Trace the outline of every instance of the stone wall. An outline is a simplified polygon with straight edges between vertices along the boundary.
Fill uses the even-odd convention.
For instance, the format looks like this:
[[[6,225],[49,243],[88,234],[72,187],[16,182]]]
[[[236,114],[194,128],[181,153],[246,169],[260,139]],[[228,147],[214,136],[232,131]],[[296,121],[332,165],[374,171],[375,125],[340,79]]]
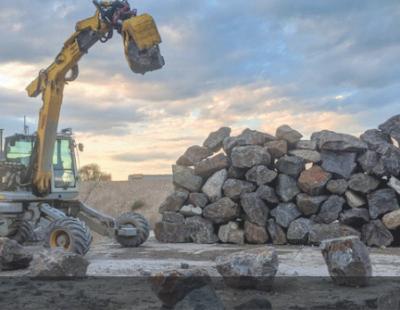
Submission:
[[[318,244],[325,239],[357,234],[369,246],[387,246],[400,244],[400,178],[400,114],[375,129],[368,130],[359,137],[325,130],[313,133],[310,140],[302,140],[302,134],[286,125],[279,127],[274,136],[267,133],[246,129],[239,136],[231,137],[231,128],[222,128],[210,134],[201,146],[192,146],[179,158],[173,168],[173,182],[176,190],[162,203],[159,210],[163,219],[155,225],[155,235],[160,242],[233,243]]]

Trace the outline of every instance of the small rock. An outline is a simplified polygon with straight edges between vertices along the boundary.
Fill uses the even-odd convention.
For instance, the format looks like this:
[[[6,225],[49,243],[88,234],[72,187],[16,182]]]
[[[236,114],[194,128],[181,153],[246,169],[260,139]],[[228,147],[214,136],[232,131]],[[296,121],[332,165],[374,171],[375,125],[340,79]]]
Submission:
[[[66,252],[60,248],[43,250],[35,254],[31,263],[29,276],[36,278],[69,278],[67,277],[81,278],[86,277],[86,274],[89,263],[84,257],[74,253]]]
[[[271,157],[266,148],[256,145],[252,146],[243,146],[235,147],[232,151],[231,157],[232,161],[232,165],[238,168],[251,168],[257,165],[269,165],[271,161]]]
[[[306,194],[299,194],[296,198],[297,206],[300,211],[306,216],[311,216],[309,215],[317,214],[319,210],[321,204],[328,199],[328,196],[310,196]]]
[[[296,145],[296,149],[305,150],[317,150],[317,145],[316,141],[310,140],[300,140]]]
[[[201,216],[204,210],[199,207],[195,207],[192,205],[184,205],[179,212],[184,216],[187,217],[197,216]]]
[[[388,135],[389,135],[392,137],[400,144],[400,114],[395,116],[394,116],[378,127],[381,130]]]
[[[269,219],[267,222],[267,230],[270,237],[274,245],[285,245],[287,242],[286,235],[282,227],[277,224],[276,223],[274,219]]]
[[[191,232],[189,227],[184,223],[173,223],[167,222],[161,221],[163,222],[157,222],[154,227],[154,233],[156,238],[159,242],[166,243],[188,243],[192,241],[190,234]]]
[[[225,169],[229,167],[229,161],[225,154],[220,153],[222,154],[218,154],[213,157],[204,160],[200,162],[195,165],[195,169],[194,171],[196,175],[207,178],[214,174],[216,172]]]
[[[265,222],[263,226],[261,226],[251,223],[253,222],[246,221],[244,227],[244,232],[246,241],[251,244],[266,244],[269,238],[265,227]]]
[[[336,176],[346,179],[350,178],[357,165],[355,161],[356,159],[356,153],[346,153],[348,152],[337,153],[325,151],[321,153],[322,161],[322,168],[326,171],[332,173]]]
[[[234,253],[229,255],[217,257],[216,262],[218,272],[223,276],[226,285],[234,288],[245,289],[256,289],[266,291],[270,291],[272,288],[275,276],[278,270],[279,262],[277,253],[273,248],[263,247],[263,248],[248,250],[241,252]]]
[[[309,169],[302,172],[298,181],[299,186],[302,191],[312,196],[321,195],[324,191],[326,185],[331,178],[332,177],[330,173],[328,173],[318,166],[314,166]]]
[[[170,223],[183,224],[184,224],[185,220],[184,216],[181,214],[176,212],[172,212],[168,211],[170,212],[164,212],[162,215],[162,221]]]
[[[362,228],[362,240],[369,246],[386,247],[391,245],[394,239],[391,233],[384,225],[380,220],[375,220],[365,224]]]
[[[203,244],[213,244],[218,242],[218,238],[214,231],[214,227],[212,222],[206,219],[199,216],[195,216],[187,219],[186,224],[190,230],[190,236],[194,243]]]
[[[283,140],[278,140],[274,141],[268,142],[265,144],[265,146],[270,154],[273,158],[279,158],[287,154],[288,150],[288,146],[287,141]]]
[[[33,255],[17,242],[17,241],[6,238],[0,238],[0,271],[4,271],[13,270],[23,269],[27,268],[32,260]]]
[[[294,177],[298,177],[301,172],[305,169],[305,163],[303,159],[299,157],[294,156],[290,156],[284,155],[286,156],[281,157],[276,164],[276,167],[278,171],[284,174]]]
[[[177,165],[184,166],[193,166],[199,162],[207,158],[212,155],[214,155],[212,151],[205,147],[197,146],[193,146],[189,148],[188,148],[184,154],[177,160]]]
[[[211,286],[212,285],[208,285],[197,289],[193,290],[186,295],[183,300],[180,301],[175,305],[174,310],[197,310],[201,309],[214,310],[224,310],[225,308],[222,302],[217,295],[215,291]]]
[[[296,150],[289,151],[289,154],[293,156],[296,156],[303,159],[305,162],[310,163],[319,163],[321,160],[321,156],[319,152],[311,150]]]
[[[308,237],[312,226],[312,222],[308,219],[304,218],[299,218],[290,223],[287,234],[287,238],[289,242],[289,243],[296,244],[301,244],[306,245],[308,242]]]
[[[367,197],[370,215],[372,219],[377,219],[381,215],[399,209],[399,205],[397,200],[395,191],[392,189],[383,189],[370,193]]]
[[[400,195],[400,180],[396,178],[393,175],[389,180],[389,182],[387,183],[389,187],[390,187],[394,190]]]
[[[228,173],[226,169],[223,169],[213,174],[206,182],[202,189],[202,192],[207,195],[209,201],[214,202],[222,198],[222,187],[225,182],[227,178]]]
[[[380,183],[377,179],[371,176],[367,175],[363,173],[359,173],[352,176],[349,181],[349,188],[357,192],[360,192],[366,194],[371,192],[377,189]]]
[[[330,180],[327,185],[327,190],[333,194],[339,195],[343,195],[346,191],[348,187],[348,184],[346,180],[342,179],[337,179],[339,180]]]
[[[382,219],[383,224],[389,229],[392,230],[394,230],[400,227],[400,210],[396,210],[386,214]]]
[[[188,200],[188,204],[190,204],[196,207],[204,208],[208,203],[208,198],[205,194],[201,193],[191,193],[189,196]]]
[[[266,142],[276,140],[276,138],[271,135],[254,130],[246,129],[237,137],[236,136],[237,141],[237,145],[239,146],[256,145],[263,146]]]
[[[342,210],[345,203],[345,201],[342,197],[333,195],[335,196],[330,197],[322,204],[321,209],[316,219],[317,222],[320,223],[330,224],[331,223],[338,219],[339,215],[339,214]]]
[[[274,188],[273,190],[273,188],[266,185],[263,185],[258,188],[256,194],[257,192],[258,197],[270,204],[278,204],[279,202],[278,196],[277,198]]]
[[[359,227],[364,224],[369,222],[370,220],[369,213],[367,209],[361,208],[357,208],[353,209],[347,210],[345,212],[341,213],[339,218],[340,222],[347,225]]]
[[[218,234],[219,240],[224,243],[240,244],[244,244],[244,231],[240,229],[239,230],[239,225],[235,222],[229,222],[228,224],[220,226]]]
[[[382,145],[389,143],[390,143],[390,136],[379,130],[373,129],[369,130],[368,130],[360,136],[360,139],[366,143],[367,143],[369,149],[375,151]]]
[[[167,211],[175,212],[179,211],[187,199],[189,194],[187,191],[175,191],[167,197],[165,201],[160,206],[159,211],[160,213],[169,212]]]
[[[378,164],[379,160],[379,158],[378,154],[374,151],[372,151],[368,150],[368,151],[364,153],[360,156],[358,157],[357,161],[360,165],[363,171],[367,173],[373,173],[374,169]]]
[[[290,201],[297,196],[300,192],[300,190],[297,185],[297,181],[293,178],[289,176],[282,174],[278,175],[278,180],[276,188],[276,192],[279,197],[285,202],[289,202]]]
[[[245,176],[248,181],[256,183],[258,186],[266,184],[273,182],[276,178],[278,174],[275,171],[268,169],[268,167],[261,165],[252,168],[247,172]]]
[[[368,248],[362,243],[358,237],[345,237],[336,239],[326,240],[322,242],[321,247],[322,253],[328,268],[331,277],[334,283],[338,285],[358,287],[367,285],[372,274],[372,268]]]
[[[173,165],[173,181],[175,185],[179,186],[188,190],[192,192],[197,192],[200,190],[203,183],[203,179],[199,176],[195,175],[193,169],[187,167],[175,165]]]
[[[301,216],[301,212],[298,210],[297,206],[293,203],[280,203],[276,208],[271,211],[271,215],[275,218],[277,224],[278,224],[283,227],[287,228],[290,224],[290,223],[296,219]]]
[[[287,141],[290,144],[295,144],[299,142],[303,136],[302,134],[288,126],[289,125],[283,125],[278,128],[276,132],[276,136],[279,140],[280,139]]]
[[[324,130],[319,135],[317,141],[318,148],[321,150],[337,152],[355,152],[360,153],[365,152],[368,148],[367,144],[359,139],[353,136],[346,134],[335,133],[335,132]]]
[[[234,310],[272,310],[272,306],[270,302],[267,299],[263,298],[254,298],[239,305],[234,307]]]
[[[235,203],[228,197],[224,197],[218,201],[209,205],[204,208],[203,215],[206,218],[210,219],[213,223],[218,224],[223,224],[235,219],[239,216],[240,210],[239,206]]]
[[[334,222],[330,224],[313,224],[310,231],[309,238],[309,243],[319,245],[321,241],[329,239],[344,237],[349,236],[355,236],[360,237],[360,233],[356,230],[349,226],[341,224],[338,222]]]
[[[210,134],[206,140],[204,141],[203,146],[209,149],[214,152],[216,152],[220,150],[225,139],[230,136],[231,130],[231,129],[227,127],[223,127],[218,130],[214,132],[210,133]]]
[[[245,168],[237,168],[233,166],[230,166],[228,172],[228,178],[233,179],[244,179],[246,174],[248,170]]]
[[[257,187],[253,184],[249,182],[244,181],[235,179],[229,179],[224,183],[223,188],[224,195],[232,199],[233,200],[238,200],[242,194],[247,193],[253,192],[256,188]]]
[[[267,218],[268,218],[269,210],[265,203],[260,199],[256,193],[248,193],[241,196],[241,205],[243,209],[246,214],[249,221],[260,226],[265,226]]]
[[[359,208],[363,206],[367,203],[365,199],[361,196],[350,190],[347,190],[345,193],[346,200],[348,205],[352,208]]]

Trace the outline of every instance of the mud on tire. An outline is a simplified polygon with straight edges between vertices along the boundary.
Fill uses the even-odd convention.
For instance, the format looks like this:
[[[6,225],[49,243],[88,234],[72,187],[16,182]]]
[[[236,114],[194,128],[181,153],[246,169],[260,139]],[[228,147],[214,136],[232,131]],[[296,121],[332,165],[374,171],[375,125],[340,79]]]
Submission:
[[[123,214],[116,220],[117,228],[121,228],[122,226],[133,227],[137,229],[137,235],[128,237],[126,236],[116,236],[117,242],[124,247],[137,247],[144,243],[148,239],[150,232],[150,227],[148,222],[145,217],[139,214],[131,212]]]

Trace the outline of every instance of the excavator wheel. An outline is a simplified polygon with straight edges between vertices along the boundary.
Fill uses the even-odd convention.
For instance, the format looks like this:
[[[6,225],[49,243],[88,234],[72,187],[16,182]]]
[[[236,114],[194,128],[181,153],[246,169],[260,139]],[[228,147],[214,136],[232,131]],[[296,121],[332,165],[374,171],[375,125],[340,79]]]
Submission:
[[[123,214],[117,219],[117,228],[119,229],[123,227],[127,227],[136,228],[137,232],[136,236],[121,236],[117,235],[116,238],[117,242],[124,247],[130,247],[128,248],[137,247],[142,244],[148,239],[150,231],[150,227],[148,222],[145,217],[139,214],[131,212],[127,213]]]
[[[35,240],[35,233],[33,227],[31,223],[25,220],[22,221],[14,222],[16,223],[14,224],[19,226],[16,228],[16,232],[14,235],[10,236],[10,239],[16,240],[19,244],[23,244],[28,241],[32,241]]]
[[[85,224],[85,223],[75,218],[66,217],[64,218],[58,219],[49,224],[46,236],[45,246],[51,248],[56,248],[60,247],[69,252],[72,252],[81,255],[85,255],[89,251],[92,240],[92,236],[90,231]]]

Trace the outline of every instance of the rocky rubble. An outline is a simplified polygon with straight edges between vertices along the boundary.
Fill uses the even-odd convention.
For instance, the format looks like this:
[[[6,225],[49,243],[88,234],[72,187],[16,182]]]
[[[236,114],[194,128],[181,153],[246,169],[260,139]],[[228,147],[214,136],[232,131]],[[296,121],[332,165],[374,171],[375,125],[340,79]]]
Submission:
[[[160,207],[162,221],[156,224],[155,233],[158,240],[164,242],[231,243],[272,244],[319,244],[322,240],[357,235],[366,245],[382,247],[400,243],[400,179],[400,150],[398,146],[400,127],[400,114],[379,126],[379,129],[370,129],[358,137],[326,130],[313,133],[310,140],[304,139],[301,133],[286,124],[278,128],[275,135],[248,129],[236,136],[231,136],[231,129],[224,127],[210,134],[203,144],[189,147],[173,167],[173,179],[175,190]]]

